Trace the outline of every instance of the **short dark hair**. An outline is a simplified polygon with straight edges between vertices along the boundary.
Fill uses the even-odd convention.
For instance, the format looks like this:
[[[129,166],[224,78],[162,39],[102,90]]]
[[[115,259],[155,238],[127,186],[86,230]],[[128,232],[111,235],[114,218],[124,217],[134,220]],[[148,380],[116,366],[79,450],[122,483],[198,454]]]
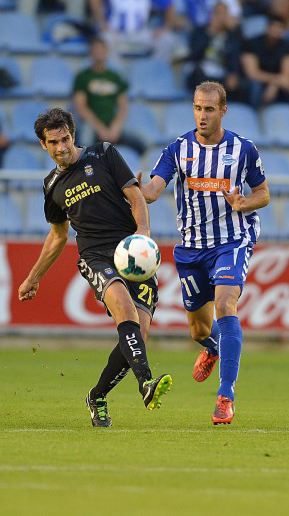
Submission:
[[[35,132],[37,136],[40,140],[45,141],[44,130],[59,129],[67,128],[73,137],[75,133],[75,124],[73,114],[58,107],[47,110],[46,113],[40,114],[35,122],[34,127]]]
[[[196,92],[201,91],[205,93],[209,93],[214,92],[218,93],[219,97],[219,103],[220,107],[224,107],[226,104],[226,91],[223,85],[220,83],[216,81],[205,81],[201,83],[196,87],[194,94],[194,96]]]

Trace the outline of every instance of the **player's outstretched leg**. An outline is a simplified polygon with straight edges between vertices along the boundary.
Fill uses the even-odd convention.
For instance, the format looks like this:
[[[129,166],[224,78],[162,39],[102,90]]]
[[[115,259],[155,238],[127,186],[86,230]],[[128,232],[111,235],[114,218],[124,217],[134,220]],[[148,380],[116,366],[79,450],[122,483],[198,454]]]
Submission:
[[[105,397],[101,397],[96,399],[90,397],[91,390],[87,395],[86,402],[91,414],[92,426],[97,427],[112,427],[112,421],[108,412],[107,406],[107,402]]]
[[[161,399],[160,401],[161,396],[165,394],[170,390],[172,383],[172,377],[168,374],[164,374],[159,377],[160,378],[148,380],[143,383],[142,394],[145,406],[148,410],[152,410],[156,408],[160,408],[161,404]]]
[[[172,383],[171,375],[165,374],[156,379],[152,379],[151,372],[148,363],[145,346],[140,330],[140,326],[138,323],[131,321],[126,321],[119,324],[117,330],[118,328],[120,348],[123,354],[130,366],[139,384],[139,390],[144,400],[145,406],[150,410],[161,406],[160,397],[168,391],[169,391]]]
[[[111,419],[107,411],[107,405],[106,396],[110,390],[116,386],[127,374],[130,368],[130,367],[125,358],[121,352],[119,344],[118,343],[112,351],[108,359],[108,362],[101,375],[96,386],[91,389],[86,399],[86,403],[90,410],[92,422],[92,426],[108,427],[112,425]]]

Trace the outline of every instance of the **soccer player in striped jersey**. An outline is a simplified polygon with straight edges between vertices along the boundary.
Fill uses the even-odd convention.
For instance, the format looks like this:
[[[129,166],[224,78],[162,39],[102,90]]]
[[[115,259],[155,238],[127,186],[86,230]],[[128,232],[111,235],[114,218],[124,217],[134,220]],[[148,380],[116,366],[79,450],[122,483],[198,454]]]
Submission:
[[[155,202],[175,175],[175,198],[177,206],[177,225],[181,233],[182,243],[175,246],[174,257],[181,283],[184,306],[186,310],[192,338],[205,347],[195,363],[193,374],[195,380],[201,382],[210,375],[216,362],[220,358],[220,385],[215,409],[212,416],[213,423],[231,423],[234,415],[234,389],[238,374],[242,343],[242,331],[237,314],[237,303],[247,276],[249,261],[260,232],[260,222],[256,209],[266,206],[270,198],[268,186],[258,152],[253,142],[222,127],[222,119],[227,110],[225,89],[218,82],[206,81],[197,86],[194,95],[193,109],[197,128],[183,135],[164,149],[152,172],[150,182],[141,188],[148,203]],[[245,182],[252,189],[248,195],[244,193]],[[217,321],[213,319],[215,308]]]

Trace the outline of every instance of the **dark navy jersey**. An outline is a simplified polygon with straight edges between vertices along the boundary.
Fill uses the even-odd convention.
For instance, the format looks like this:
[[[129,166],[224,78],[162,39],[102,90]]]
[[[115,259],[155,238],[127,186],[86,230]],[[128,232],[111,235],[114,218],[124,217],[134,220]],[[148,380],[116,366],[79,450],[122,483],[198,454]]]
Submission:
[[[123,193],[123,189],[134,184],[138,184],[137,180],[119,152],[110,143],[99,143],[91,147],[84,149],[78,161],[64,170],[54,168],[44,180],[45,205],[44,209],[47,221],[54,224],[62,223],[68,219],[72,227],[76,232],[76,238],[78,246],[79,254],[90,247],[100,248],[114,246],[122,239],[136,231],[137,227],[131,211],[130,205]]]

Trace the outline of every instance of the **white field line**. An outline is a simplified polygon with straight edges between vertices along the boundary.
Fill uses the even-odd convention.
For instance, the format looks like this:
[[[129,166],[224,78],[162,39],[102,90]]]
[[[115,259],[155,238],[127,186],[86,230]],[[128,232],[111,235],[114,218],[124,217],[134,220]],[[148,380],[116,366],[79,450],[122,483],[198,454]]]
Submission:
[[[216,468],[184,467],[158,467],[132,466],[124,465],[120,467],[109,465],[81,465],[71,466],[33,465],[0,465],[0,472],[57,472],[61,473],[92,472],[125,472],[152,473],[158,474],[161,473],[166,473],[170,474],[177,473],[215,473],[242,474],[246,473],[253,474],[259,473],[268,474],[285,474],[289,472],[289,468]]]

